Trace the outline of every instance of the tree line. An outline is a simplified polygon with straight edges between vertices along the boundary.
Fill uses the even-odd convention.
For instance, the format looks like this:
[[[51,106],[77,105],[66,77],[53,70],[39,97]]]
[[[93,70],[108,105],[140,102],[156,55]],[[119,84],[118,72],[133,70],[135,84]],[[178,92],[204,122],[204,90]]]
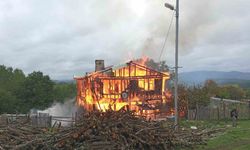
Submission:
[[[250,99],[250,89],[246,88],[243,88],[237,85],[220,85],[215,82],[216,81],[211,80],[207,80],[203,85],[194,85],[190,86],[182,84],[178,85],[178,89],[179,111],[182,112],[186,112],[188,108],[189,109],[196,109],[200,106],[206,106],[210,104],[210,98],[213,97],[224,99],[228,99],[239,100],[241,101],[245,99]],[[174,94],[172,97],[173,102],[173,98]]]
[[[7,67],[3,65],[0,65],[0,114],[5,113],[26,113],[33,109],[38,109],[42,110],[49,107],[55,102],[63,102],[67,99],[75,97],[76,91],[76,87],[74,83],[57,83],[51,80],[49,76],[44,74],[39,71],[35,71],[31,73],[26,76],[21,69],[14,69],[11,67]]]

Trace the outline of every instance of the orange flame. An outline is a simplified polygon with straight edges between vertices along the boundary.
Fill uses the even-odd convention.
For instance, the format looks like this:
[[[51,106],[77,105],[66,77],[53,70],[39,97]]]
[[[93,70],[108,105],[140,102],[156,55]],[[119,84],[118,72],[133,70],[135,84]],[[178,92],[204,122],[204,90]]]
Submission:
[[[165,83],[169,78],[169,73],[167,72],[164,73],[155,71],[144,66],[149,59],[148,57],[144,57],[136,61],[136,63],[130,62],[123,66],[119,67],[114,67],[102,72],[94,72],[84,77],[76,78],[77,82],[77,86],[78,92],[77,99],[78,105],[83,106],[86,110],[90,111],[96,109],[104,112],[109,109],[117,111],[123,108],[135,111],[137,115],[144,115],[148,117],[154,116],[160,112],[160,107],[155,107],[159,105],[159,104],[168,103],[171,96],[171,92],[165,90]]]

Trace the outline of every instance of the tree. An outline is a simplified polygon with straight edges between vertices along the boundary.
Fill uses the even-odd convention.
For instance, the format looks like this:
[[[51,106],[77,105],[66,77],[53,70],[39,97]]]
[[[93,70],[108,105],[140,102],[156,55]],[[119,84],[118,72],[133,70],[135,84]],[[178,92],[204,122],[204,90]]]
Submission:
[[[164,72],[169,71],[169,67],[166,63],[166,61],[160,61],[159,63],[159,67],[158,71]]]
[[[245,89],[245,97],[248,99],[250,99],[250,89],[248,88],[249,89]]]
[[[195,119],[197,116],[198,110],[200,106],[207,106],[210,102],[210,97],[206,88],[199,85],[197,86],[189,87],[188,90],[188,106],[190,109],[194,109],[196,110],[195,113],[196,111],[195,115]]]
[[[189,107],[192,109],[196,107],[197,105],[201,106],[205,106],[209,104],[209,98],[210,98],[206,89],[206,88],[203,87],[199,85],[197,86],[198,85],[191,87],[188,88],[188,93],[189,93],[188,97],[189,103]]]
[[[14,69],[11,67],[7,67],[3,65],[0,65],[0,113],[26,113],[30,111],[30,109],[35,108],[40,109],[44,109],[48,107],[55,101],[63,102],[67,98],[71,98],[75,96],[76,90],[75,84],[71,83],[54,83],[50,80],[49,76],[43,75],[43,72],[34,72],[30,74],[26,77],[21,69]]]
[[[204,84],[205,91],[206,89],[207,91],[209,96],[212,97],[217,95],[218,93],[218,88],[219,88],[217,83],[215,81],[211,80],[206,80]]]
[[[245,97],[245,93],[243,89],[238,86],[226,86],[227,90],[229,94],[229,98],[232,99],[239,100]]]
[[[187,115],[188,105],[188,87],[182,84],[178,85],[178,110],[180,114],[181,117],[185,115]]]
[[[3,65],[0,65],[0,78],[1,76],[0,81],[0,88],[3,89],[10,90],[12,86],[11,86],[10,82],[13,75],[12,71],[14,70],[10,67],[8,67],[8,68]]]
[[[14,96],[9,92],[5,90],[1,89],[0,90],[0,114],[3,113],[11,113],[15,112],[16,108],[16,97]]]
[[[147,61],[145,63],[146,66],[155,70],[158,71],[164,72],[169,71],[169,68],[165,61],[156,62],[152,59],[147,59]]]
[[[59,102],[63,102],[67,99],[74,97],[75,97],[76,91],[76,85],[73,83],[58,83],[54,85],[53,90],[54,100]]]
[[[29,74],[27,78],[25,79],[22,90],[21,97],[21,102],[20,100],[21,106],[23,105],[25,107],[21,107],[21,110],[25,112],[27,112],[31,109],[33,108],[40,109],[44,109],[51,105],[54,102],[53,97],[53,87],[54,83],[50,80],[49,76],[45,75],[44,76],[42,72],[34,72],[30,74]]]
[[[218,97],[222,99],[229,98],[230,96],[230,95],[226,87],[220,87],[218,88],[217,97]]]
[[[15,90],[17,90],[17,87],[18,89],[24,80],[25,78],[24,72],[23,74],[22,70],[18,69],[12,70],[14,69],[10,67],[6,67],[2,65],[0,67],[0,88],[3,89],[7,90],[8,91],[15,92]]]
[[[246,92],[241,88],[239,86],[227,85],[225,86],[223,86],[218,88],[218,92],[217,96],[220,98],[226,99],[230,99],[239,100],[245,97],[246,96]]]

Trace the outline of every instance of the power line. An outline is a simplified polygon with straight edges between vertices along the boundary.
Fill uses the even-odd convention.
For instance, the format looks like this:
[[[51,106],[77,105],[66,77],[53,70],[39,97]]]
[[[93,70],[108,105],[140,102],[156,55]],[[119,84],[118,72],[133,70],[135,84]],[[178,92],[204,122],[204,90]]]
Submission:
[[[161,52],[159,57],[159,61],[160,61],[164,50],[169,36],[170,30],[173,22],[174,14],[174,10],[173,12],[169,26],[165,39],[164,43],[163,44],[163,48],[162,46]]]

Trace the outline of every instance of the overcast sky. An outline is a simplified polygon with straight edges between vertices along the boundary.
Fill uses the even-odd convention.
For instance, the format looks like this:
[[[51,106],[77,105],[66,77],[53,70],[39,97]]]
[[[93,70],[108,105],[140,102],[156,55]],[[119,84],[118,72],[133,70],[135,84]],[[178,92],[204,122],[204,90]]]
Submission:
[[[73,75],[79,75],[94,70],[94,59],[104,59],[106,65],[119,64],[134,58],[139,58],[143,56],[148,56],[159,62],[160,54],[173,13],[164,7],[165,0],[0,0],[0,64],[22,69],[27,74],[35,70],[39,70],[49,75],[54,79],[72,79]],[[181,71],[207,70],[228,71],[239,71],[250,72],[250,0],[180,0],[180,55],[179,60],[182,67]],[[170,66],[174,66],[174,21],[161,60],[166,60]],[[174,4],[174,0],[168,0],[168,2]]]

